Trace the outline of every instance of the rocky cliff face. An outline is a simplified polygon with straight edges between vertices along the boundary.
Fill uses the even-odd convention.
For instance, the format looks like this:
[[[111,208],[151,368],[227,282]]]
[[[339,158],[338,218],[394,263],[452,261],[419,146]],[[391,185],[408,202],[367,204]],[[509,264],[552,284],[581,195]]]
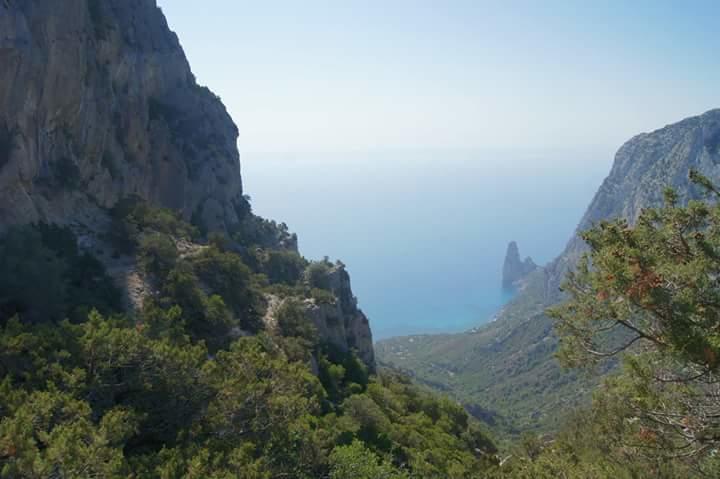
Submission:
[[[328,287],[336,299],[333,303],[319,302],[313,298],[303,300],[303,306],[306,317],[313,323],[320,337],[343,351],[355,351],[359,358],[373,370],[375,369],[375,361],[372,336],[367,317],[357,306],[357,300],[352,292],[349,275],[342,264],[336,264],[327,274]],[[269,307],[265,317],[266,324],[270,327],[274,327],[276,313],[283,304],[283,300],[277,297],[273,297],[268,300]]]
[[[519,249],[515,241],[511,241],[508,246],[503,266],[502,286],[506,289],[511,289],[520,286],[520,282],[529,274],[538,267],[529,256],[523,262],[520,258]]]
[[[720,178],[720,108],[695,116],[652,132],[638,135],[626,142],[617,152],[611,171],[598,190],[563,252],[545,268],[544,287],[546,294],[546,303],[551,304],[559,299],[559,288],[568,270],[574,266],[586,248],[578,234],[601,220],[615,218],[624,218],[633,224],[643,208],[661,206],[664,188],[670,186],[677,191],[682,202],[701,197],[702,191],[688,180],[689,169],[695,169],[713,179]]]
[[[238,221],[238,208],[242,203],[242,187],[236,143],[238,132],[219,99],[207,89],[197,85],[175,34],[170,31],[161,11],[152,0],[5,0],[0,3],[0,209],[0,224],[45,220],[62,222],[97,208],[111,207],[122,197],[134,194],[155,204],[181,211],[185,218],[219,230]]]
[[[247,230],[259,246],[296,251],[298,242],[285,226],[253,216],[243,195],[237,140],[238,130],[218,97],[196,82],[178,40],[154,0],[0,0],[0,229],[11,224],[42,221],[72,225],[93,251],[109,221],[107,211],[123,198],[136,196],[155,205],[180,211],[185,220],[210,231]],[[346,349],[356,349],[367,364],[374,366],[372,339],[367,319],[357,307],[345,269],[337,268],[329,278],[337,303],[330,309],[308,304],[308,314],[325,338]],[[149,288],[138,274],[134,258],[103,258],[111,274],[128,293],[130,304],[139,305]]]

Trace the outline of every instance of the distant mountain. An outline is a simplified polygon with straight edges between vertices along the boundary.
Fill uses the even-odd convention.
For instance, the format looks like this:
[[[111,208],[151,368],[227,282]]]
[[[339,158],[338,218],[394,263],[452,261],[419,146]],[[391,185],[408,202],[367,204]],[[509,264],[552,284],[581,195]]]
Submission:
[[[515,241],[511,241],[508,246],[503,266],[502,286],[506,289],[511,289],[520,285],[519,283],[529,274],[538,267],[529,256],[523,262],[520,258],[518,245]]]
[[[557,343],[552,328],[552,321],[544,314],[545,308],[562,300],[560,287],[566,274],[587,248],[577,234],[600,220],[621,217],[633,222],[644,207],[660,206],[664,187],[673,186],[684,201],[699,197],[702,192],[688,181],[689,169],[695,168],[712,179],[720,177],[720,110],[716,109],[631,139],[618,150],[611,172],[603,182],[563,252],[548,265],[529,274],[523,290],[500,312],[494,322],[461,334],[400,337],[378,342],[375,353],[382,364],[406,370],[421,382],[453,394],[480,417],[500,428],[514,433],[522,429],[552,429],[569,407],[586,400],[598,378],[581,378],[574,372],[561,370],[553,356]]]

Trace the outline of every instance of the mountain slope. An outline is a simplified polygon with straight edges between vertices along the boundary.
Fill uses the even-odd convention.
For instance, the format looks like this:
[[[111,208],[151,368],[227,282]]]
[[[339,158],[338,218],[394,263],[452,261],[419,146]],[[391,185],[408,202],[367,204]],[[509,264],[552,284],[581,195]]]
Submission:
[[[97,208],[108,208],[127,195],[134,194],[154,204],[180,211],[184,217],[215,231],[239,222],[239,210],[243,209],[242,188],[236,142],[239,132],[217,96],[197,84],[175,34],[169,30],[164,16],[155,3],[143,0],[108,1],[92,0],[35,1],[9,0],[0,3],[0,142],[0,224],[44,220],[64,222],[69,216],[94,215]]]
[[[528,276],[525,289],[502,310],[495,321],[463,334],[395,338],[379,342],[375,347],[380,363],[406,370],[420,381],[453,394],[479,416],[511,432],[529,428],[552,429],[568,408],[586,399],[597,379],[578,378],[575,373],[561,370],[553,356],[557,341],[552,332],[552,321],[542,313],[547,307],[561,300],[560,286],[566,273],[586,249],[576,233],[560,255],[550,264]],[[664,186],[673,186],[684,200],[698,196],[701,192],[687,180],[689,169],[694,168],[714,179],[720,175],[720,110],[711,110],[706,113],[631,139],[618,150],[610,173],[600,187],[577,228],[578,233],[601,219],[620,217],[633,221],[643,207],[660,205]]]
[[[1,0],[0,9],[0,303],[0,477],[126,478],[131,477],[196,477],[294,478],[347,477],[360,469],[369,477],[470,477],[495,467],[494,446],[482,428],[457,403],[430,395],[395,374],[375,374],[371,329],[351,290],[350,279],[342,263],[310,262],[298,254],[296,239],[285,226],[255,216],[242,192],[236,128],[217,96],[196,84],[179,44],[154,0]]]

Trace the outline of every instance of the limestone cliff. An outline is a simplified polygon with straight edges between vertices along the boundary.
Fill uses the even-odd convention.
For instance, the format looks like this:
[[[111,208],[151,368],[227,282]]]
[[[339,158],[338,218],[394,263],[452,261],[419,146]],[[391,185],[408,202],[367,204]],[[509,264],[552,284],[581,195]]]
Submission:
[[[610,172],[599,188],[563,252],[545,268],[544,286],[546,303],[551,304],[559,299],[559,288],[569,268],[572,268],[586,248],[578,234],[603,219],[624,218],[633,223],[643,208],[661,206],[664,188],[670,186],[677,191],[682,202],[701,197],[703,191],[690,182],[688,176],[690,169],[695,169],[713,179],[720,178],[720,109],[714,109],[696,117],[691,117],[649,133],[642,133],[627,141],[617,152]]]
[[[304,312],[308,319],[312,321],[320,337],[343,351],[355,351],[359,358],[373,370],[375,369],[375,361],[372,336],[367,317],[357,306],[357,300],[352,292],[349,275],[342,264],[338,263],[328,270],[326,276],[327,286],[335,298],[334,302],[321,302],[313,298],[305,299],[303,303]],[[268,302],[269,306],[265,318],[265,322],[270,328],[274,327],[277,310],[282,306],[283,300],[277,297],[270,297]]]
[[[91,252],[103,249],[103,231],[109,224],[108,210],[129,195],[175,211],[202,230],[234,232],[253,244],[270,249],[297,250],[296,237],[284,226],[252,215],[243,193],[237,144],[238,131],[219,98],[208,89],[197,84],[176,35],[169,28],[164,15],[153,0],[0,0],[0,229],[12,224],[42,221],[71,225]],[[308,312],[326,339],[345,348],[354,348],[369,365],[374,366],[371,334],[367,318],[356,307],[346,270],[338,267],[329,278],[335,306]],[[150,288],[137,270],[134,257],[115,258],[107,251],[101,259],[126,292],[129,305],[141,305]],[[337,325],[330,318],[339,318]]]
[[[204,223],[209,229],[221,229],[238,221],[238,209],[242,203],[242,187],[236,143],[238,131],[218,97],[197,84],[175,34],[171,32],[161,11],[152,0],[5,0],[0,3],[0,224],[44,220],[61,222],[98,207],[110,207],[123,197],[134,194],[155,204],[181,211],[185,218]]]
[[[508,246],[503,266],[502,286],[506,289],[512,289],[518,287],[523,279],[538,267],[531,258],[527,257],[524,261],[520,259],[519,249],[515,241],[511,241]]]

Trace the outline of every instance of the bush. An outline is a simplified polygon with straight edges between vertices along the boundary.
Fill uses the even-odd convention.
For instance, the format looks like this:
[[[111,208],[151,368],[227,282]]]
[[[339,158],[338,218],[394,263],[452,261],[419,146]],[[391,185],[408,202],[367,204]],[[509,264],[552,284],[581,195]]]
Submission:
[[[82,252],[78,249],[75,235],[69,229],[53,225],[40,224],[12,228],[0,238],[0,320],[5,320],[15,314],[20,314],[23,319],[30,321],[58,321],[67,317],[79,321],[92,309],[108,312],[118,311],[121,307],[121,294],[99,261],[87,253]]]
[[[137,246],[140,239],[141,233],[160,233],[178,238],[195,239],[198,235],[198,230],[194,227],[183,221],[179,213],[168,209],[153,206],[135,196],[131,196],[119,201],[111,210],[112,224],[107,238],[119,254],[131,254]]]
[[[335,447],[330,456],[331,472],[330,479],[405,479],[409,477],[405,472],[395,468],[392,464],[381,458],[370,450],[365,447],[362,442],[355,440],[350,445]]]
[[[305,280],[311,288],[330,290],[329,273],[332,266],[329,262],[324,260],[325,261],[312,262],[305,271]]]
[[[310,297],[315,300],[316,304],[334,304],[337,298],[329,291],[324,289],[312,288],[310,291]]]
[[[138,263],[143,270],[147,273],[153,275],[157,278],[164,278],[174,266],[178,258],[177,248],[170,238],[165,235],[158,233],[152,233],[142,237],[138,250]]]
[[[190,259],[193,268],[202,282],[208,286],[214,293],[220,295],[226,303],[241,319],[241,327],[246,330],[254,332],[262,329],[262,322],[260,318],[261,300],[259,292],[253,283],[252,272],[243,262],[239,256],[233,253],[221,251],[214,247],[209,247],[200,254]]]
[[[263,250],[259,249],[255,251],[258,259],[259,268],[268,278],[271,283],[281,283],[289,285],[294,285],[301,279],[304,271],[308,264],[306,260],[296,252],[279,250]]]
[[[305,340],[308,345],[312,346],[316,344],[318,340],[318,334],[315,327],[305,313],[302,303],[297,299],[288,297],[278,309],[276,316],[279,331],[281,335],[288,337],[296,337]]]

